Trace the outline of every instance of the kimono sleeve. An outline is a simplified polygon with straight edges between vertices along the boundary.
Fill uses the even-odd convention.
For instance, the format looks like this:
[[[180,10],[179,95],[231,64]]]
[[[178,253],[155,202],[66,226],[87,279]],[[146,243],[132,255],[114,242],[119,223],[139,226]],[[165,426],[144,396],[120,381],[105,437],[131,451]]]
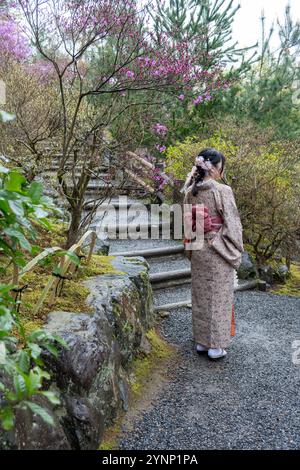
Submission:
[[[236,269],[240,266],[243,252],[244,251],[243,240],[243,230],[242,225],[232,189],[228,186],[221,191],[221,201],[222,207],[223,225],[211,242],[211,246],[215,250],[229,263]]]

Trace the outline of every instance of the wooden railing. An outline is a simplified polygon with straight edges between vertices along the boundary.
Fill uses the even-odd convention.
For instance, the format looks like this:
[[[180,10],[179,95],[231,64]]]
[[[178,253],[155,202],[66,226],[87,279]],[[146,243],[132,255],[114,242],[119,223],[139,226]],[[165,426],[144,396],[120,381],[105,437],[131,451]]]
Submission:
[[[154,173],[159,167],[158,165],[155,165],[133,152],[128,151],[126,154],[128,164],[124,168],[124,172],[134,181],[144,188],[151,194],[155,194],[163,200],[163,196],[161,192],[157,190],[157,188],[151,177]],[[161,170],[156,174],[160,174],[168,183],[172,183],[171,179]]]

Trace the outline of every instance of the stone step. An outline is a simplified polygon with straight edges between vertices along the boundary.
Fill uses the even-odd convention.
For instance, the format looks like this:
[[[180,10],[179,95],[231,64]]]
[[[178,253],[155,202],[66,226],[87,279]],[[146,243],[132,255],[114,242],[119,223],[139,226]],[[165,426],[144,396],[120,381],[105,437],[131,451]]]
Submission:
[[[90,181],[92,182],[97,181],[101,181],[105,180],[110,179],[110,177],[109,173],[101,173],[98,175],[90,175]],[[56,171],[52,169],[47,169],[43,171],[48,174],[46,175],[55,175],[56,173]],[[81,174],[80,172],[76,172],[75,175],[76,178],[78,178],[82,175]],[[67,174],[66,172],[67,179],[68,177],[71,181],[71,173],[69,172]]]
[[[169,224],[160,220],[159,214],[158,213],[154,219],[154,215],[150,215],[146,206],[145,210],[138,210],[142,207],[140,204],[130,205],[131,210],[127,211],[128,205],[121,205],[118,200],[115,205],[109,204],[101,204],[95,213],[92,224],[93,225],[99,227],[104,227],[108,230],[116,228],[118,231],[127,232],[128,228],[128,239],[130,239],[130,230],[134,231],[134,237],[136,229],[145,238],[149,238],[149,231],[152,236],[156,236],[163,229],[169,229]],[[135,243],[140,240],[134,239]],[[166,235],[170,236],[169,231]]]
[[[124,194],[125,191],[125,195],[126,194],[131,191],[135,191],[139,192],[142,190],[135,185],[127,184],[121,184],[121,185],[112,181],[108,182],[103,181],[99,181],[99,183],[92,185],[89,184],[86,191],[86,195],[91,195],[96,194],[99,190],[101,191],[102,190],[113,189],[114,191],[118,191],[119,194]]]
[[[47,157],[45,152],[45,158],[45,159],[49,161],[50,162],[57,162],[61,160],[62,158],[62,154],[60,153],[55,152],[51,152],[51,149],[45,149],[43,150],[46,152],[49,151],[49,153]],[[78,162],[82,162],[86,160],[84,154],[77,154],[77,160]],[[111,164],[110,163],[110,159],[105,157],[101,159],[102,164],[107,165]],[[68,159],[71,161],[72,158],[71,155],[70,156]]]
[[[131,210],[136,208],[136,210],[142,205],[146,207],[147,210],[149,210],[151,204],[148,202],[144,202],[138,203],[134,201],[125,203],[121,203],[117,200],[114,200],[109,203],[104,201],[99,206],[98,210],[101,211],[108,211],[112,209],[113,208],[117,211],[123,211],[131,209]],[[92,201],[91,203],[85,206],[85,210],[87,211],[91,210],[93,206]],[[87,202],[91,201],[90,200],[89,197]]]
[[[154,308],[155,311],[167,311],[179,308],[183,308],[186,307],[190,308],[192,307],[191,303],[191,299],[187,299],[182,301],[168,304],[165,304],[159,305],[155,307]]]
[[[136,250],[112,253],[110,254],[116,254],[119,256],[132,257],[141,256],[147,259],[147,258],[156,257],[160,257],[177,254],[180,254],[184,252],[184,246],[179,244],[177,245],[179,246],[170,246],[158,248],[154,248],[146,250]]]
[[[137,251],[146,250],[159,249],[165,249],[167,246],[172,247],[178,247],[178,245],[181,245],[181,241],[177,240],[166,240],[161,238],[155,239],[147,238],[149,239],[140,239],[134,241],[134,246]],[[114,240],[110,242],[110,254],[114,253],[116,256],[120,252],[128,252],[133,251],[132,248],[133,244],[132,240]]]
[[[159,289],[155,289],[153,292],[154,307],[164,306],[164,305],[176,303],[187,303],[187,302],[191,303],[191,283],[187,284],[183,284],[175,286],[168,286],[164,288]]]
[[[150,210],[151,205],[150,203],[146,203],[140,202],[141,203],[135,202],[120,203],[117,201],[113,201],[110,203],[102,203],[100,208],[102,209],[100,210],[108,210],[112,208],[119,210],[139,210],[139,208],[145,207],[148,210]]]
[[[150,280],[152,284],[158,283],[171,280],[175,280],[184,278],[190,279],[191,275],[191,271],[190,267],[185,269],[179,269],[172,271],[166,271],[155,273],[150,273]],[[265,282],[258,279],[248,280],[244,281],[242,280],[238,280],[238,285],[234,290],[241,291],[251,289],[258,287],[262,291],[265,287]]]
[[[130,222],[129,220],[129,225],[127,224],[121,224],[115,223],[117,224],[109,225],[105,224],[106,228],[106,231],[110,231],[110,232],[114,233],[114,231],[118,234],[122,233],[123,235],[127,234],[127,238],[125,239],[130,239],[129,235],[128,233],[128,229],[130,229]],[[168,227],[169,226],[164,223],[157,223],[153,224],[144,224],[146,225],[141,224],[139,228],[140,230],[145,232],[150,233],[155,230],[159,233],[164,227]],[[100,221],[96,222],[93,222],[90,226],[91,228],[96,227],[100,224]],[[137,240],[131,239],[133,243]],[[102,221],[103,225],[104,221]]]
[[[145,204],[150,203],[149,198],[142,198],[138,199],[134,198],[121,196],[122,197],[117,196],[113,196],[107,198],[103,200],[103,204],[107,204],[107,205],[111,204],[116,205],[125,205],[125,201],[128,204],[134,205]]]
[[[145,193],[138,188],[133,189],[124,187],[120,188],[114,187],[116,186],[107,185],[102,187],[101,187],[96,190],[88,191],[85,196],[86,196],[86,202],[91,202],[91,204],[89,210],[91,209],[93,199],[94,200],[98,201],[97,200],[102,197],[107,196],[107,192],[116,193],[116,192],[121,196],[128,196],[143,197],[148,196]]]
[[[170,310],[183,307],[191,307],[191,285],[175,285],[171,286],[166,285],[158,288],[158,283],[154,291],[154,306],[155,310],[159,311],[164,310]],[[247,280],[249,281],[238,280],[238,285],[234,289],[235,292],[250,290],[257,288],[260,290],[264,290],[264,282],[258,279],[253,280]]]
[[[143,203],[139,204],[135,203],[134,204],[130,203],[124,204],[120,204],[116,201],[112,203],[101,203],[101,204],[98,209],[100,211],[108,211],[112,209],[114,209],[117,211],[128,211],[132,212],[134,210],[138,211],[140,209],[137,209],[143,205],[146,209],[148,212],[150,208],[150,203]],[[92,209],[92,201],[90,204],[85,207],[85,211],[86,209],[88,211]]]
[[[149,276],[151,284],[155,284],[170,280],[189,279],[191,275],[191,270],[190,268],[187,268],[183,269],[179,269],[172,271],[165,271],[157,273],[150,273]]]
[[[258,290],[265,290],[266,286],[266,282],[259,279],[255,279],[251,280],[238,280],[238,286],[235,287],[235,291],[242,291],[249,290],[253,289],[258,288]]]
[[[166,229],[165,233],[165,237],[170,238],[170,234],[171,226],[167,221],[162,221],[159,215],[152,215],[152,217],[149,216],[149,213],[140,213],[137,211],[132,210],[127,212],[126,210],[118,210],[117,208],[114,210],[104,210],[100,207],[95,214],[94,219],[95,222],[105,219],[106,222],[111,220],[111,224],[117,223],[123,225],[129,224],[128,225],[129,228],[140,227],[145,228],[147,225],[151,230],[151,227],[155,227],[159,224]]]
[[[113,186],[112,182],[101,181],[97,181],[97,184],[91,185],[93,184],[89,184],[86,189],[86,195],[90,194],[94,194],[100,189],[105,189],[114,187],[114,184]],[[116,185],[115,188],[118,189],[118,188]]]
[[[59,169],[59,165],[58,163],[50,162],[47,166],[45,171],[52,171],[54,172],[58,170]],[[101,165],[94,171],[95,173],[99,172],[104,174],[108,174],[110,167],[105,165]],[[69,173],[73,168],[74,166],[71,164],[67,164],[66,163],[65,168]],[[76,169],[75,171],[79,174],[80,174],[81,166],[80,168],[80,163],[76,165]]]
[[[184,286],[191,287],[191,278],[182,278],[180,279],[174,279],[166,280],[152,284],[152,287],[153,291],[162,290],[174,287],[178,288],[179,287]]]

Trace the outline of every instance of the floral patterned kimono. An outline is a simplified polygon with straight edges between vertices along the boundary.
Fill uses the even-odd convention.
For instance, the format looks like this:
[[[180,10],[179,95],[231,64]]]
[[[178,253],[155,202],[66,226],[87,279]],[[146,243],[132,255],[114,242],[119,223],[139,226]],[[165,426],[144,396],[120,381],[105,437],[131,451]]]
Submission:
[[[184,200],[184,204],[204,204],[209,210],[211,217],[215,217],[221,214],[224,222],[217,232],[205,232],[203,246],[199,249],[191,251],[192,302],[193,334],[195,342],[210,348],[228,348],[232,331],[232,319],[234,299],[234,290],[235,270],[240,266],[243,249],[242,225],[231,187],[220,183],[213,179],[209,179],[197,185],[199,189],[197,196],[192,195],[191,187],[187,190]],[[207,241],[212,238],[211,246]]]

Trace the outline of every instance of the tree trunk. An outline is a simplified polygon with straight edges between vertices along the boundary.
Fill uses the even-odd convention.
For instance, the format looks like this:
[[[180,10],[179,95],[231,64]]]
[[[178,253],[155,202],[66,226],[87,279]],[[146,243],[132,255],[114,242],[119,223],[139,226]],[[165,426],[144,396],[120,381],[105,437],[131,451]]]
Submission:
[[[82,212],[78,206],[76,207],[72,207],[70,211],[71,215],[71,221],[67,234],[66,248],[69,249],[73,244],[77,242],[80,236],[80,234],[81,212]]]

